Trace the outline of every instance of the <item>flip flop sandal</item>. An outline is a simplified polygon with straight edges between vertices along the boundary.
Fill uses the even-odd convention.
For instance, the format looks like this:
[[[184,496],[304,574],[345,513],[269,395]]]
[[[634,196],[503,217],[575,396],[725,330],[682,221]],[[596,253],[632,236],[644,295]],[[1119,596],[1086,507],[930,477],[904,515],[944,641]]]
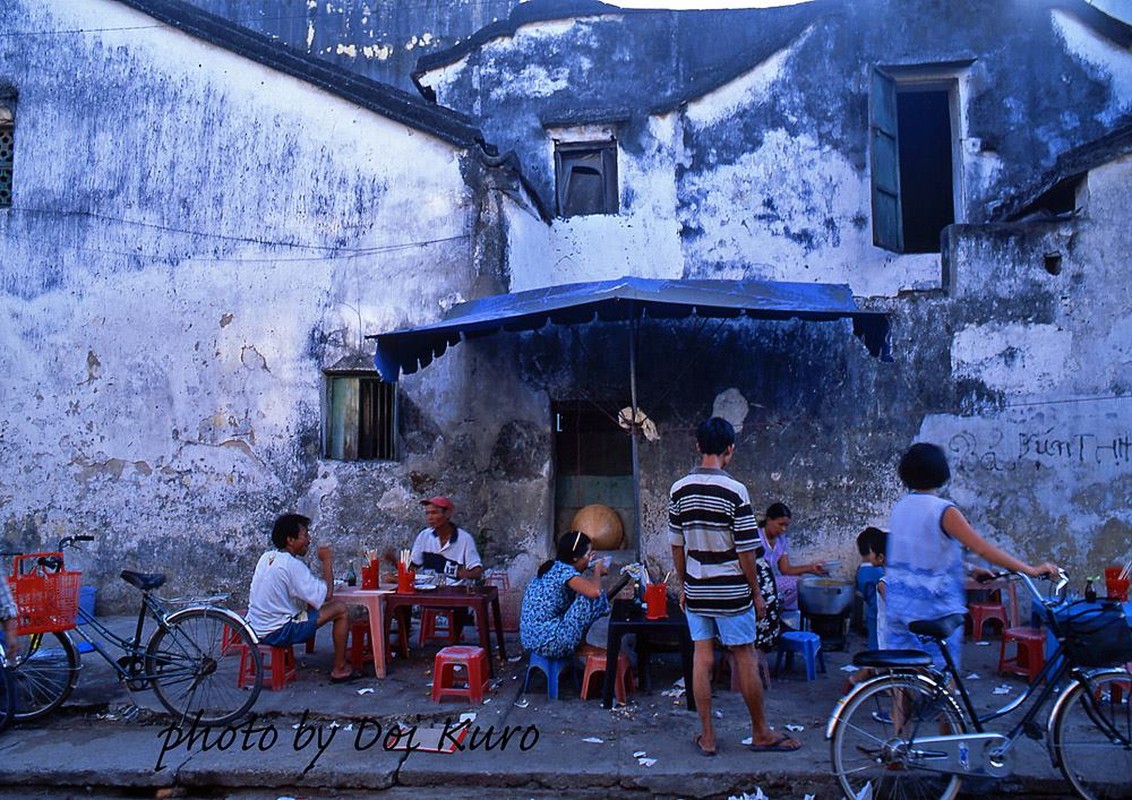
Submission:
[[[701,743],[702,739],[702,734],[698,734],[692,739],[700,755],[707,757],[713,757],[717,754],[717,750],[709,750],[703,747]]]
[[[785,743],[792,741],[791,737],[783,735],[772,743],[762,745],[754,743],[748,746],[751,751],[758,752],[793,752],[799,750],[802,746],[800,742],[796,742],[795,746],[789,746]]]

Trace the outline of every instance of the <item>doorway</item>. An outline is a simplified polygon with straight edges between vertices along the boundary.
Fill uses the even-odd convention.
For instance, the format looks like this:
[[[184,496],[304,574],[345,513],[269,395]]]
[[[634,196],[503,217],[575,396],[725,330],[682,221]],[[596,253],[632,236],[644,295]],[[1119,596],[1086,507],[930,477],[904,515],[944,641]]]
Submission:
[[[575,515],[582,507],[592,504],[606,505],[617,513],[625,533],[621,549],[631,548],[634,544],[630,539],[634,526],[632,461],[631,444],[628,433],[617,424],[616,411],[609,411],[589,400],[568,400],[551,403],[551,417],[554,428],[555,535],[568,530]]]

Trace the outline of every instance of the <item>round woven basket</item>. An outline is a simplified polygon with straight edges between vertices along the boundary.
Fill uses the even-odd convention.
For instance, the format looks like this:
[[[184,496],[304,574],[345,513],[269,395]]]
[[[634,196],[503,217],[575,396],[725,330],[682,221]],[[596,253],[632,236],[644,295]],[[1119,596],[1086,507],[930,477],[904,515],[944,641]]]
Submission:
[[[595,550],[615,550],[620,549],[624,535],[623,525],[617,513],[608,506],[601,504],[591,504],[580,509],[575,515],[571,524],[572,528],[586,533],[590,538]]]

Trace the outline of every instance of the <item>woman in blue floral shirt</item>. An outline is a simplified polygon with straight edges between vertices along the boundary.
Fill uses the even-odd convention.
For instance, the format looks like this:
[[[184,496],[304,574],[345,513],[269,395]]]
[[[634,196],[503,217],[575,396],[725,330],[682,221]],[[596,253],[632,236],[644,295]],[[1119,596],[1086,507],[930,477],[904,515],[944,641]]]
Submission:
[[[590,537],[579,531],[568,531],[558,539],[556,558],[542,563],[535,577],[527,587],[522,600],[520,620],[520,637],[523,648],[548,658],[565,657],[574,652],[583,640],[587,630],[596,619],[609,612],[610,604],[601,587],[601,580],[605,573],[603,563],[594,564],[593,580],[581,576],[589,566],[592,554]]]

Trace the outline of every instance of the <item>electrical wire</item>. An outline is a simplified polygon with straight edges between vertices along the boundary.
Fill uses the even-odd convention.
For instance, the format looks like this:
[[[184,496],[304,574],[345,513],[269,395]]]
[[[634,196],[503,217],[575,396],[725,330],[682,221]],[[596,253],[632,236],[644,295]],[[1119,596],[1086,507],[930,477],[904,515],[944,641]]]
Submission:
[[[81,217],[190,237],[200,240],[314,251],[315,255],[296,258],[260,257],[234,257],[230,258],[210,256],[210,262],[252,263],[319,260],[326,258],[356,258],[470,239],[469,234],[364,247],[352,247],[302,243],[247,236],[236,236],[176,227],[85,211],[64,211],[23,207],[11,207],[8,213],[61,217]],[[86,247],[77,244],[74,249],[85,252],[158,260],[200,258],[200,255],[161,254]],[[36,235],[25,240],[41,244],[43,237]],[[19,239],[20,235],[9,230],[8,239]]]

